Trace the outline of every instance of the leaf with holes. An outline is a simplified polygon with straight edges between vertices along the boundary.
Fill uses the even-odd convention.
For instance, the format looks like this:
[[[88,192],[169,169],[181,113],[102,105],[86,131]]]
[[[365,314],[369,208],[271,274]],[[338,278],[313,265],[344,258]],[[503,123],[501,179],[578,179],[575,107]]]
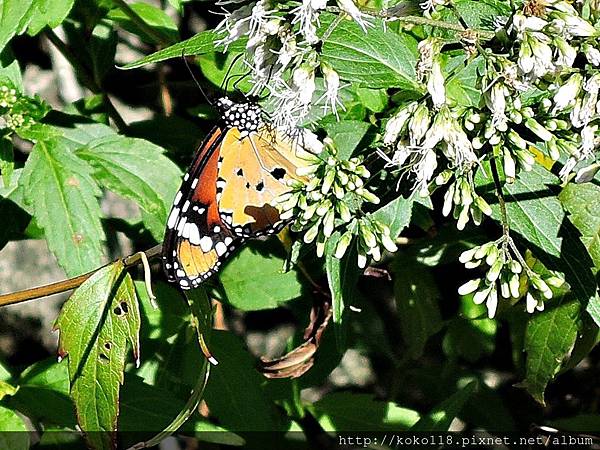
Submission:
[[[62,146],[57,138],[38,142],[26,162],[18,184],[23,188],[26,202],[33,208],[33,214],[39,226],[43,228],[48,247],[55,255],[69,276],[78,275],[98,267],[102,261],[105,235],[100,222],[101,212],[97,197],[102,193],[91,176],[91,167]]]
[[[325,36],[322,48],[321,61],[325,62],[335,69],[343,80],[357,83],[372,88],[389,88],[393,87],[420,92],[422,88],[417,84],[415,70],[417,59],[417,42],[415,38],[407,33],[398,34],[390,32],[385,32],[383,22],[379,19],[372,19],[372,26],[368,28],[366,33],[356,22],[349,20],[343,20],[336,25],[332,14],[322,14],[321,19],[321,35]]]
[[[92,140],[87,145],[76,152],[77,156],[88,162],[94,169],[93,177],[104,187],[116,193],[137,203],[147,215],[154,219],[149,221],[143,220],[158,241],[162,238],[167,215],[180,182],[181,172],[177,166],[163,154],[163,149],[143,139],[129,138],[118,135],[111,135]]]
[[[70,394],[76,406],[78,424],[86,434],[86,438],[91,447],[97,449],[116,449],[116,428],[119,409],[119,393],[122,382],[128,343],[132,346],[134,357],[137,361],[139,357],[139,330],[141,320],[133,283],[129,274],[123,271],[123,263],[116,262],[99,270],[77,289],[64,305],[54,327],[59,331],[59,355],[68,357],[68,364],[70,384]]]

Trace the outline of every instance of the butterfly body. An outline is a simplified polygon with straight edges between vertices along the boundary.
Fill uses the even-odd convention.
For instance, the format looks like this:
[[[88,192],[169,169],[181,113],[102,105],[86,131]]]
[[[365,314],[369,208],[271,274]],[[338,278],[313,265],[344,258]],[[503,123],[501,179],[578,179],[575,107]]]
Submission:
[[[286,221],[281,220],[276,202],[277,197],[290,191],[289,180],[306,180],[296,174],[296,169],[310,164],[309,160],[301,158],[305,151],[299,143],[269,125],[258,105],[253,103],[236,103],[225,97],[218,100],[216,104],[221,113],[222,123],[211,131],[198,150],[177,194],[167,221],[167,227],[163,247],[163,265],[169,280],[178,282],[179,286],[184,289],[196,287],[219,270],[226,259],[249,239],[278,232],[286,225]]]

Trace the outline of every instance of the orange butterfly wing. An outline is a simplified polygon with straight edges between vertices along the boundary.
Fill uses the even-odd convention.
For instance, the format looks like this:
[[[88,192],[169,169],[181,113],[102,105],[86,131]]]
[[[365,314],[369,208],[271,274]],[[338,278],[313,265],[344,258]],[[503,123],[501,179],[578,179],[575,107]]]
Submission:
[[[219,214],[216,195],[219,160],[224,138],[228,134],[223,132],[215,127],[200,147],[189,170],[184,177],[182,185],[175,198],[167,223],[167,227],[163,247],[163,265],[169,281],[177,281],[184,290],[195,287],[218,270],[224,258],[242,244],[243,239],[232,234],[228,227],[224,225]]]
[[[308,160],[300,158],[303,150],[298,141],[289,138],[265,125],[256,131],[242,137],[240,131],[236,128],[230,129],[225,136],[221,148],[221,162],[218,169],[217,186],[217,194],[220,216],[235,236],[252,237],[275,233],[281,230],[285,224],[280,218],[275,202],[276,197],[290,191],[289,180],[306,180],[305,176],[300,178],[296,173],[296,169],[309,164]]]

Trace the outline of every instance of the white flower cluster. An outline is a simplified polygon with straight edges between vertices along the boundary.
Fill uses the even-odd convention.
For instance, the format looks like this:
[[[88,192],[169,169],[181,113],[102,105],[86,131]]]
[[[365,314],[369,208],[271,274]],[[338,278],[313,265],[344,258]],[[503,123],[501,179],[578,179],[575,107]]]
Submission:
[[[338,95],[340,88],[340,79],[334,69],[320,62],[316,49],[320,41],[317,31],[319,24],[319,17],[327,5],[327,0],[302,0],[300,4],[294,7],[271,0],[259,0],[248,5],[243,6],[232,12],[227,12],[225,18],[216,29],[225,35],[217,44],[225,47],[244,36],[248,37],[246,48],[246,62],[250,68],[253,87],[250,94],[259,95],[266,89],[274,102],[272,121],[275,126],[293,130],[308,113],[313,103],[313,97],[316,87],[315,79],[318,71],[323,78],[326,90],[324,97],[324,108],[337,115],[338,108],[341,104]],[[357,22],[365,31],[369,25],[368,18],[358,8],[353,0],[336,0],[339,8]]]
[[[525,263],[523,259],[519,257],[523,263],[512,257],[507,239],[503,237],[502,239],[484,244],[465,251],[460,255],[459,260],[469,269],[487,265],[485,277],[472,279],[461,286],[458,290],[459,295],[466,295],[474,293],[473,300],[477,305],[485,302],[489,318],[494,318],[500,298],[510,302],[524,297],[526,301],[526,310],[530,313],[544,310],[544,300],[551,299],[554,295],[550,287],[560,287],[564,282],[561,278],[551,275],[544,278]]]

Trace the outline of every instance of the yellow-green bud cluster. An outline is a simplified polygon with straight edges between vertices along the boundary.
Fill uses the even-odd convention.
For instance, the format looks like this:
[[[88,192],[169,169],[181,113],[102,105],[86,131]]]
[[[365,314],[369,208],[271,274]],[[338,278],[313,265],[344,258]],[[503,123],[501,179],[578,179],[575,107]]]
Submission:
[[[365,268],[370,256],[376,261],[381,261],[382,249],[385,249],[391,252],[395,252],[398,248],[391,237],[391,232],[388,226],[369,215],[365,216],[354,220],[350,223],[346,232],[342,234],[336,245],[334,256],[338,258],[343,257],[356,235],[357,239],[357,265],[361,268]]]
[[[465,251],[460,255],[459,260],[466,268],[470,269],[484,265],[488,267],[484,277],[472,279],[458,288],[458,294],[463,295],[474,293],[473,300],[477,305],[485,302],[489,318],[494,318],[499,298],[507,299],[518,299],[525,295],[527,311],[531,313],[536,310],[543,310],[544,304],[544,299],[550,299],[554,296],[548,284],[559,286],[562,282],[558,277],[551,277],[544,279],[529,267],[525,267],[518,261],[511,256],[505,241],[503,239],[481,245]]]
[[[1,85],[0,88],[0,108],[5,108],[9,109],[13,107],[16,103],[18,99],[16,90],[5,85]]]
[[[339,240],[334,254],[338,257],[343,256],[354,235],[359,236],[359,248],[363,250],[362,255],[370,255],[379,260],[381,254],[380,243],[386,248],[395,250],[388,227],[372,219],[356,219],[356,214],[362,203],[366,202],[379,204],[379,198],[365,187],[365,182],[371,174],[364,166],[360,158],[354,157],[344,161],[337,158],[331,144],[324,157],[314,157],[309,165],[297,170],[297,175],[309,178],[308,183],[293,182],[291,191],[281,196],[277,199],[283,220],[293,219],[292,230],[297,231],[306,230],[303,239],[305,243],[316,242],[318,257],[323,255],[326,243],[337,227],[347,229]]]
[[[449,186],[444,196],[444,202],[442,212],[444,216],[448,216],[452,211],[454,219],[457,219],[457,228],[462,231],[471,217],[476,225],[480,224],[484,215],[490,216],[492,212],[490,205],[480,196],[476,192],[472,180],[472,174],[470,172],[466,174],[457,175],[455,180]],[[452,171],[447,169],[436,177],[436,185],[442,185],[447,183],[452,176]]]

